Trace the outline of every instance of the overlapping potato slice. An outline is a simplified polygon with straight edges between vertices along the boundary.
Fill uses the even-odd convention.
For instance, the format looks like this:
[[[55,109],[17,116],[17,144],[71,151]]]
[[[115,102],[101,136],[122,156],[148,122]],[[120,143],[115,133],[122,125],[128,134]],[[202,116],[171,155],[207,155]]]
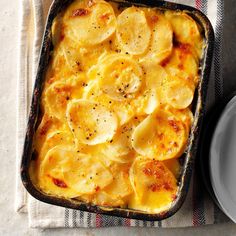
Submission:
[[[79,199],[85,202],[90,203],[92,202],[93,204],[106,207],[121,207],[125,205],[123,200],[121,198],[117,198],[110,195],[104,191],[102,190],[98,190],[95,194],[85,195],[80,196]]]
[[[145,118],[143,117],[138,117],[136,116],[133,118],[127,123],[118,128],[118,129],[112,140],[104,145],[103,149],[103,153],[107,156],[107,158],[120,163],[127,163],[132,161],[134,156],[132,153],[133,149],[132,147],[131,140],[132,134],[137,125]]]
[[[60,150],[60,146],[56,146],[50,150],[44,159],[40,164],[38,179],[39,188],[48,194],[50,194],[67,198],[71,198],[79,196],[79,193],[66,183],[63,170],[69,170],[70,162],[72,162],[71,154],[66,153],[66,150]],[[61,156],[58,152],[59,152],[61,151]]]
[[[70,130],[61,130],[63,131],[58,130],[56,131],[51,132],[53,133],[49,133],[40,150],[39,155],[39,159],[42,161],[45,157],[48,151],[54,147],[58,145],[69,145],[73,146],[74,144],[74,138]]]
[[[130,180],[136,194],[130,199],[129,204],[129,208],[132,208],[147,211],[152,213],[156,213],[168,208],[170,204],[173,200],[176,194],[177,190],[177,183],[176,179],[169,169],[161,161],[151,160],[147,157],[138,157],[134,162],[130,170]]]
[[[171,113],[163,109],[157,109],[154,113],[150,115],[137,126],[133,133],[132,138],[133,141],[132,144],[137,153],[148,157],[157,160],[164,160],[179,157],[182,153],[185,147],[188,138],[188,134],[186,133],[186,129],[182,121],[175,116]]]
[[[97,188],[97,190],[95,194],[89,195],[87,194],[80,197],[83,201],[89,202],[93,202],[95,204],[103,206],[123,206],[124,204],[124,199],[126,199],[133,191],[129,178],[129,173],[130,165],[124,164],[114,164],[114,163],[110,165],[110,169],[113,176],[113,178],[112,182],[103,189]]]
[[[171,58],[166,62],[163,65],[168,73],[172,76],[176,76],[180,78],[191,87],[194,89],[197,84],[199,80],[198,69],[198,62],[194,57],[190,51],[189,52],[188,46],[181,46],[174,49]]]
[[[177,109],[183,109],[188,107],[192,102],[194,94],[194,90],[190,88],[187,83],[183,83],[185,82],[180,80],[181,79],[176,78],[171,82],[168,83],[168,86],[166,86],[166,99],[167,103]]]
[[[129,173],[130,165],[124,164],[116,164],[111,167],[111,171],[113,175],[113,180],[108,186],[104,188],[104,191],[111,196],[116,199],[122,199],[125,197],[126,197],[131,194],[133,190],[129,179]]]
[[[102,54],[107,52],[108,48],[108,44],[105,43],[101,45],[99,45],[95,47],[90,47],[80,46],[75,42],[68,38],[65,38],[58,46],[54,51],[54,57],[53,55],[52,65],[54,72],[60,79],[67,78],[74,75],[77,76],[78,74],[82,74],[88,71],[92,65],[96,64],[98,59]]]
[[[150,43],[147,55],[143,58],[146,60],[154,60],[158,63],[162,62],[165,59],[170,55],[172,50],[173,44],[173,31],[171,26],[167,19],[165,19],[164,15],[160,12],[156,12],[152,11],[147,14],[148,21],[150,25],[152,30],[152,34]]]
[[[112,180],[112,175],[109,170],[104,167],[99,161],[94,158],[86,156],[81,156],[78,162],[74,164],[73,163],[72,169],[70,172],[66,172],[64,173],[65,179],[72,187],[74,189],[79,192],[83,194],[94,193],[98,188],[102,189],[109,184]]]
[[[160,88],[166,81],[168,76],[164,68],[156,63],[155,60],[150,60],[142,62],[143,67],[145,71],[145,77],[146,87],[150,89],[160,89]]]
[[[189,16],[189,15],[182,12],[175,12],[167,11],[166,10],[165,15],[171,24],[174,32],[175,37],[178,42],[191,45],[193,49],[197,55],[197,57],[201,58],[202,54],[202,50],[203,42],[201,34],[198,26],[195,20]]]
[[[113,111],[102,105],[98,103],[87,100],[80,99],[78,100],[73,100],[68,104],[67,109],[67,120],[70,127],[78,143],[93,145],[110,141],[113,137],[116,131],[118,124],[118,120],[117,116]]]
[[[94,194],[93,202],[94,204],[102,206],[106,206],[111,207],[111,206],[116,207],[121,207],[125,205],[124,201],[122,199],[115,197],[111,196],[113,195],[108,194],[104,191],[102,191],[98,192],[95,196]]]
[[[104,1],[100,0],[98,1],[93,1],[91,4],[91,1],[75,1],[68,8],[64,17],[65,31],[65,35],[72,38],[76,42],[81,45],[95,45],[100,43],[107,39],[115,32],[116,28],[116,18],[113,9],[110,4]]]
[[[99,86],[99,85],[98,81],[94,80],[89,83],[85,90],[83,97],[84,98],[88,100],[97,102],[101,104],[102,104],[110,109],[115,111],[119,119],[119,124],[122,125],[129,121],[134,115],[134,109],[127,99],[123,101],[122,102],[111,99],[108,95],[103,93]]]
[[[165,102],[163,94],[164,94],[164,88],[166,84],[168,77],[168,76],[164,68],[158,64],[155,60],[146,60],[141,63],[142,66],[145,74],[145,84],[142,89],[140,96],[133,102],[135,107],[138,114],[149,114],[153,113],[156,108],[161,104]]]
[[[59,145],[49,150],[45,158],[42,163],[40,170],[40,185],[45,191],[49,190],[50,192],[50,187],[54,185],[57,186],[53,189],[61,188],[63,190],[72,189],[76,194],[78,196],[82,194],[90,194],[95,193],[98,188],[102,189],[109,184],[110,184],[113,178],[109,170],[98,160],[96,158],[86,154],[77,153],[73,147],[64,145]]]
[[[150,114],[155,111],[155,109],[159,106],[161,101],[158,93],[156,89],[146,89],[133,103],[137,110],[137,114],[141,115]]]
[[[55,82],[50,86],[49,86],[45,92],[44,102],[46,107],[48,111],[51,115],[56,117],[59,119],[65,119],[66,117],[65,115],[68,102],[73,99],[77,98],[81,98],[83,93],[83,87],[85,86],[86,82],[87,79],[83,76],[79,76],[73,77],[69,79]]]
[[[166,106],[165,109],[166,110],[169,112],[170,112],[175,116],[182,121],[186,129],[186,132],[189,134],[190,129],[194,119],[193,116],[193,115],[192,111],[188,108],[180,110],[176,109],[171,106]]]
[[[118,16],[117,21],[117,36],[119,44],[120,44],[124,51],[130,53],[128,54],[136,55],[144,53],[148,47],[151,35],[151,31],[147,23],[146,17],[144,12],[140,9],[136,7],[130,7],[126,9]]]
[[[56,80],[62,80],[66,78],[68,78],[74,75],[81,73],[85,68],[84,69],[84,64],[81,63],[82,58],[81,60],[82,54],[81,56],[80,50],[77,44],[73,43],[73,41],[68,38],[65,38],[54,48],[53,53],[51,64],[51,73],[54,77],[53,81],[49,81],[50,83],[55,81]]]
[[[142,83],[143,72],[141,68],[135,60],[133,60],[130,56],[121,54],[112,54],[105,57],[100,61],[99,65],[100,73],[101,73],[100,78],[99,84],[104,93],[108,95],[112,100],[122,101],[134,97],[135,93],[137,93]]]
[[[60,42],[62,41],[63,37],[63,31],[62,33],[63,29],[62,16],[63,15],[59,14],[54,18],[51,29],[52,37],[52,42],[54,47],[57,47]]]
[[[64,39],[64,40],[60,45],[60,49],[65,61],[65,67],[66,67],[74,73],[76,73],[80,72],[84,69],[82,63],[82,56],[80,52],[80,49],[76,46],[78,45],[72,45],[74,44],[70,43],[69,39]]]
[[[39,125],[35,134],[34,141],[35,139],[34,145],[33,145],[38,154],[44,144],[45,141],[49,133],[50,133],[56,130],[61,129],[62,125],[60,121],[56,118],[52,116],[47,113],[46,112],[43,116],[41,121]]]

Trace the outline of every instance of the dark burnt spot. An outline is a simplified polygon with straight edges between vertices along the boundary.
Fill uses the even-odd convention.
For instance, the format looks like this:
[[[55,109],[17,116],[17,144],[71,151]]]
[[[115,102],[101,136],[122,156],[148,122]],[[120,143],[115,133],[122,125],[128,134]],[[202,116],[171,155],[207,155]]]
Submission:
[[[180,131],[180,127],[178,126],[177,121],[173,120],[169,120],[168,123],[174,130],[175,132],[179,132]]]
[[[54,184],[59,187],[62,188],[67,188],[68,187],[66,183],[62,180],[56,178],[52,178]]]
[[[153,24],[157,22],[159,18],[158,17],[157,15],[152,15],[150,18],[151,23],[153,23]]]
[[[83,16],[85,16],[89,14],[89,11],[88,10],[83,8],[81,8],[74,10],[72,13],[72,17]]]
[[[45,123],[40,130],[39,134],[40,132],[40,136],[41,134],[43,136],[44,134],[45,136],[50,127],[52,123],[52,120],[48,119]]]

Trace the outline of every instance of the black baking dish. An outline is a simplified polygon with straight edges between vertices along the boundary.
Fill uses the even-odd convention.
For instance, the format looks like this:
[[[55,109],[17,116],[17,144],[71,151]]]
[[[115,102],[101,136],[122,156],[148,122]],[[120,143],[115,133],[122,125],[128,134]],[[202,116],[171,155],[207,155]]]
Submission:
[[[192,7],[187,6],[163,1],[146,0],[118,1],[114,1],[123,5],[128,6],[134,5],[139,6],[154,7],[163,10],[167,10],[184,11],[194,18],[203,30],[203,36],[205,39],[206,46],[204,50],[204,55],[200,67],[200,79],[198,87],[196,90],[193,109],[194,117],[194,121],[188,143],[187,149],[181,158],[182,162],[181,172],[177,197],[168,210],[157,214],[150,214],[140,211],[129,209],[101,207],[85,203],[78,200],[68,199],[64,199],[47,195],[36,188],[31,181],[29,173],[29,166],[32,158],[33,160],[32,149],[33,137],[36,129],[36,125],[40,115],[40,101],[44,83],[45,73],[49,63],[52,47],[51,28],[54,18],[70,4],[74,0],[55,0],[52,4],[48,18],[43,41],[41,51],[39,63],[30,111],[25,139],[21,165],[21,176],[23,184],[29,193],[38,200],[51,204],[79,210],[110,215],[135,219],[156,221],[157,220],[162,220],[171,216],[176,213],[183,203],[189,187],[191,175],[198,145],[203,116],[205,109],[206,97],[212,60],[214,40],[214,33],[210,22],[206,16],[198,10]]]

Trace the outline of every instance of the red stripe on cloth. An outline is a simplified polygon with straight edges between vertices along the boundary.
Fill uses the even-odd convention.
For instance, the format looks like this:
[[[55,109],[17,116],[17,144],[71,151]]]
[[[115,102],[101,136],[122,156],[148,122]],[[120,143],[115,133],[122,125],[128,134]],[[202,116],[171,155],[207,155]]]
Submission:
[[[96,227],[98,227],[98,228],[102,226],[102,222],[101,215],[100,214],[96,214]]]
[[[131,220],[126,218],[125,221],[125,226],[131,226]]]
[[[200,9],[202,4],[202,0],[195,0],[195,7],[198,9]]]

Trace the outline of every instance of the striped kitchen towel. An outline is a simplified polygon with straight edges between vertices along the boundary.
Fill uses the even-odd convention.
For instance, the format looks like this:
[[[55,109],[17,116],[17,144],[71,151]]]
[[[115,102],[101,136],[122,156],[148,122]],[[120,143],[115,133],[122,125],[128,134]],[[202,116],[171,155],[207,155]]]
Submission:
[[[37,67],[37,64],[47,13],[52,0],[22,0],[20,11],[20,30],[18,77],[18,103],[17,140],[16,161],[17,165],[16,190],[16,201],[15,203],[16,211],[28,213],[29,219],[29,226],[37,228],[68,227],[98,227],[121,226],[163,227],[178,227],[197,226],[207,224],[213,224],[227,220],[204,191],[203,184],[199,182],[199,176],[195,170],[192,178],[190,188],[185,202],[182,207],[175,215],[168,219],[160,222],[150,222],[120,218],[84,212],[76,210],[71,210],[60,207],[49,205],[38,201],[28,195],[22,185],[19,174],[19,168],[27,118],[33,85]],[[221,73],[222,67],[221,56],[223,17],[223,0],[172,0],[175,2],[190,5],[200,9],[203,13],[207,14],[211,21],[215,31],[216,40],[215,41],[215,51],[209,89],[208,96],[208,106],[210,106],[219,98],[223,95],[223,83]]]

